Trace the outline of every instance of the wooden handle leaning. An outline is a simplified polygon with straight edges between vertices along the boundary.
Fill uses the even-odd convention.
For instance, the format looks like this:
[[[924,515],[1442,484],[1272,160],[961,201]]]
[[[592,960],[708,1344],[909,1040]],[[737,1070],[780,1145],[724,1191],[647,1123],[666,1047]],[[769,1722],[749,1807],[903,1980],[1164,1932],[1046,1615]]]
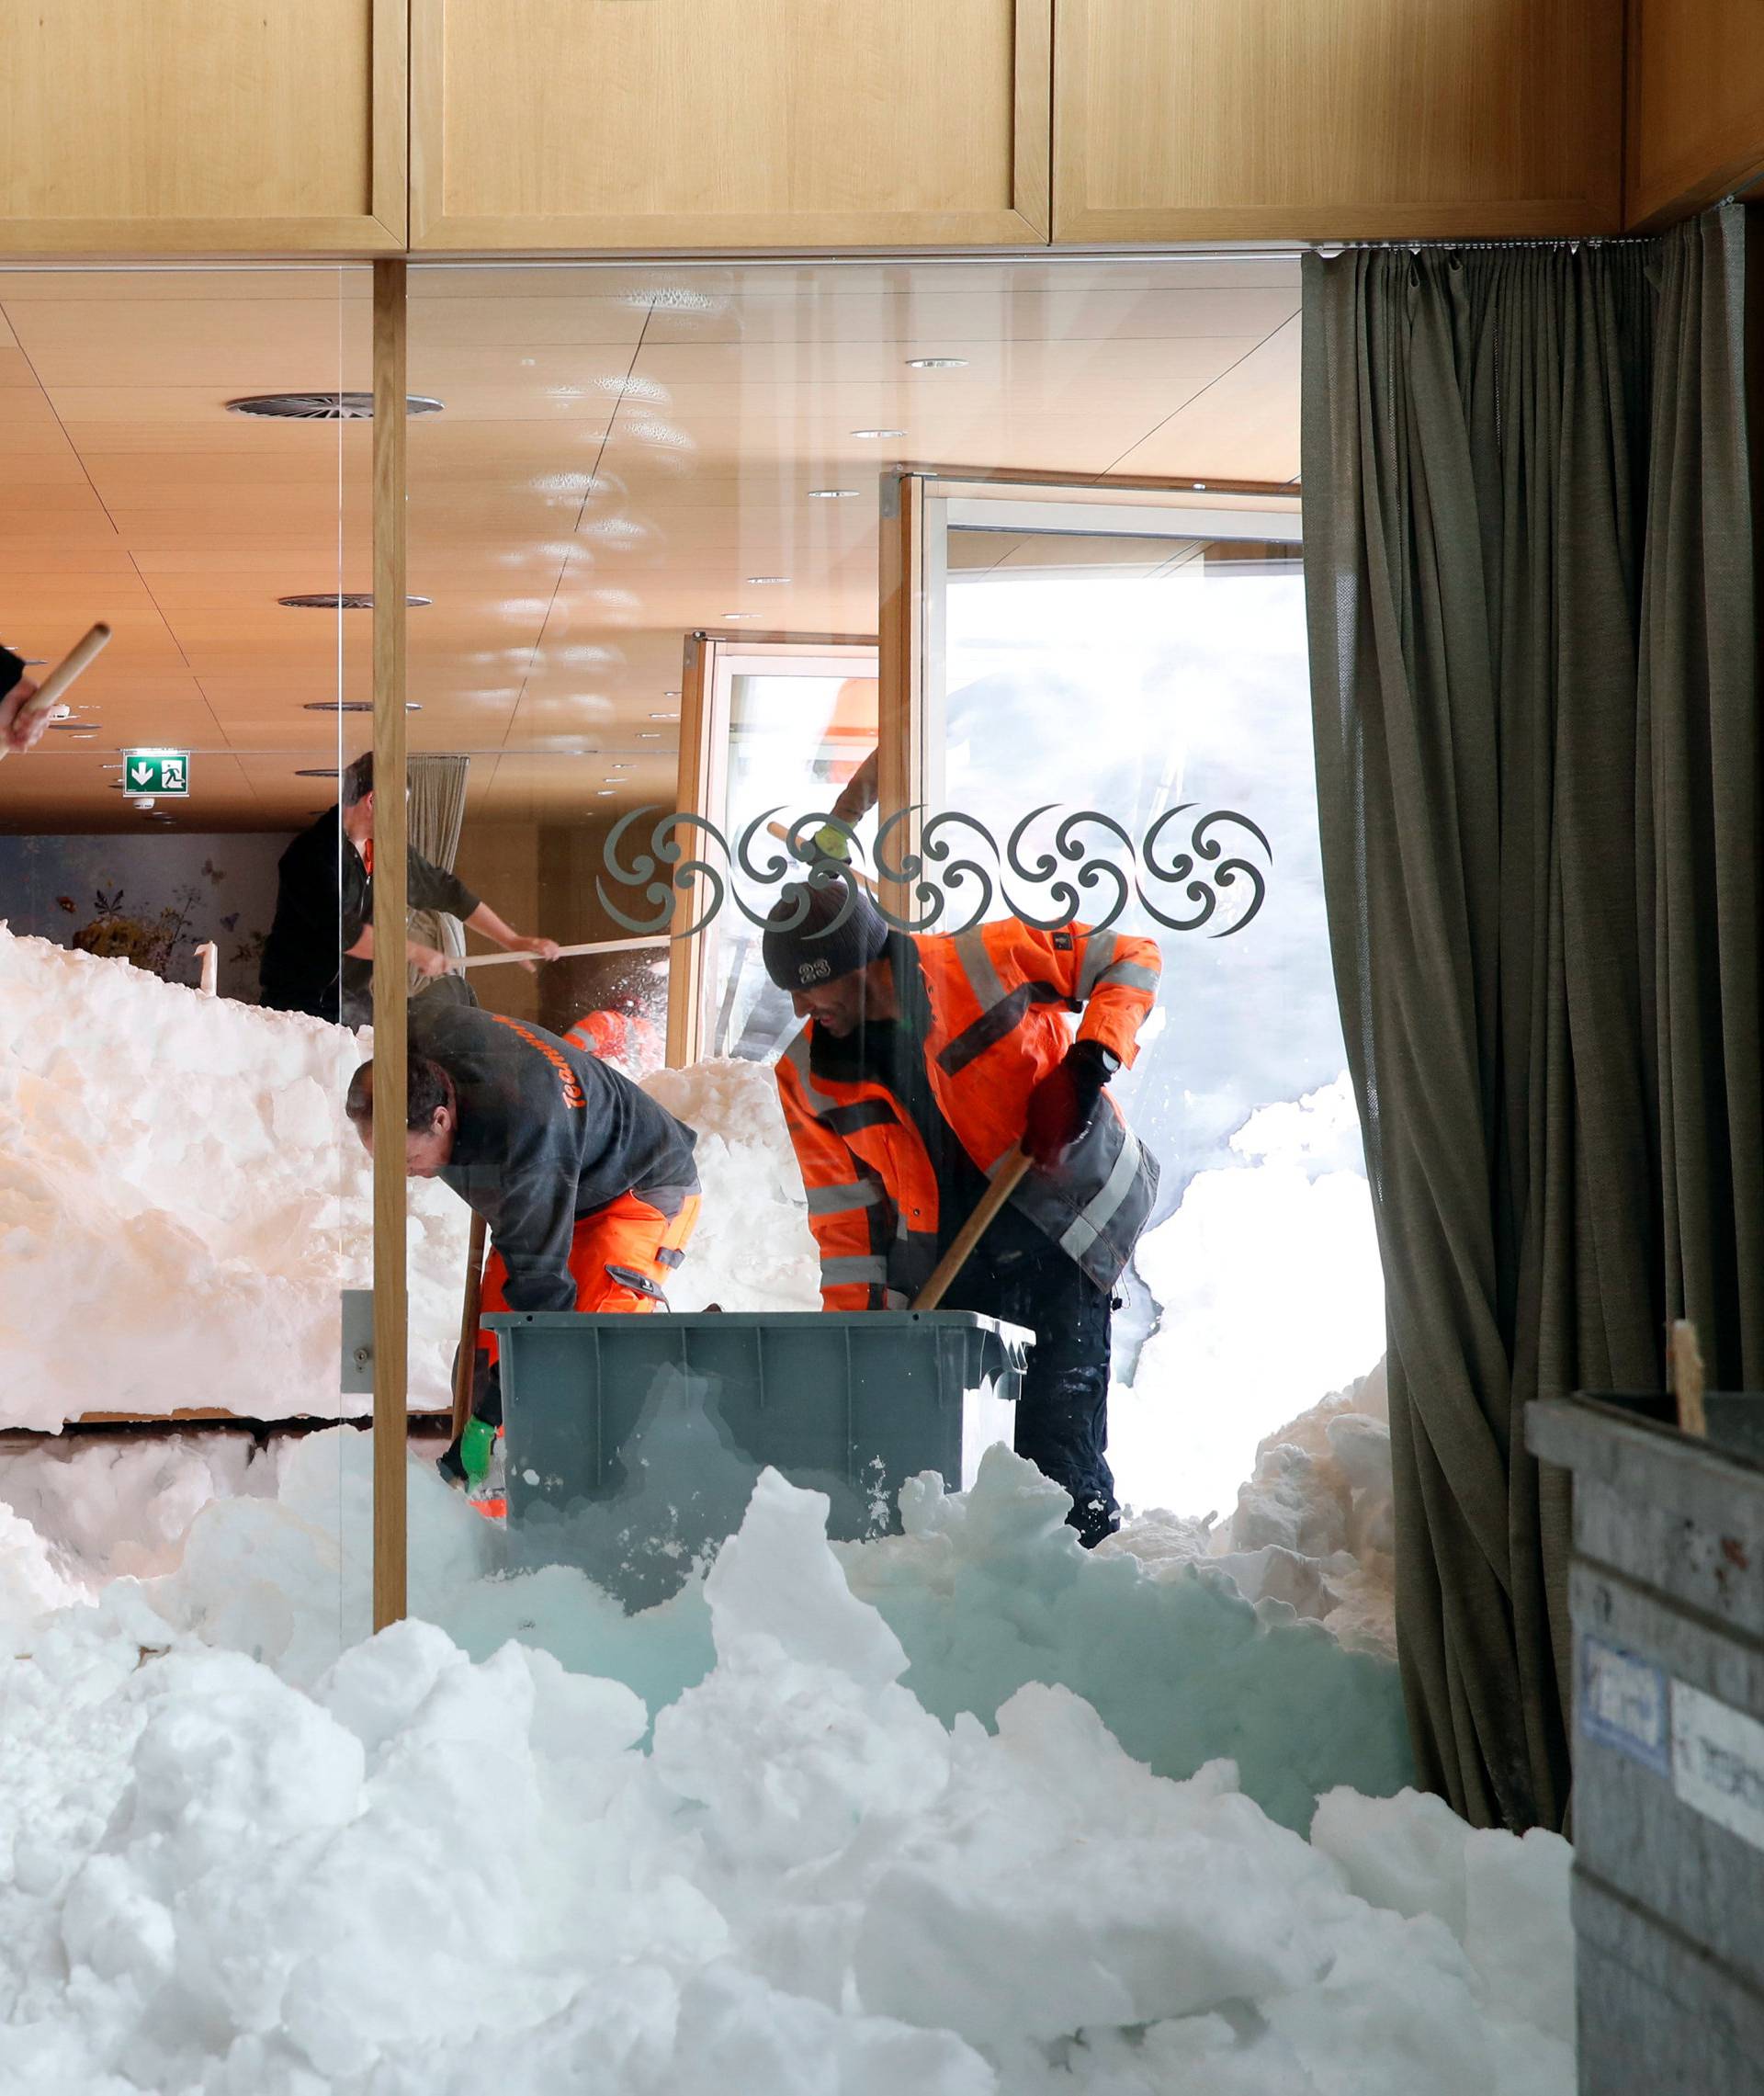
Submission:
[[[1688,1320],[1676,1320],[1670,1328],[1668,1348],[1671,1387],[1677,1400],[1678,1426],[1682,1433],[1700,1438],[1706,1437],[1705,1372],[1696,1326]]]
[[[102,651],[111,638],[111,627],[103,621],[95,623],[82,639],[45,677],[31,698],[21,708],[17,718],[20,721],[54,708],[65,691]],[[0,742],[0,760],[9,753],[8,746]]]
[[[452,1421],[452,1438],[458,1442],[469,1420],[477,1348],[477,1331],[481,1309],[486,1228],[483,1218],[474,1212],[471,1216],[459,1341],[454,1369]]]
[[[989,1226],[1026,1173],[1033,1160],[1020,1145],[994,1173],[989,1186],[911,1305],[913,1310],[936,1309]]]
[[[877,890],[877,883],[874,878],[845,861],[831,861],[852,878],[874,896]],[[787,843],[791,842],[791,833],[786,825],[775,821],[767,823],[767,833],[778,840]]]

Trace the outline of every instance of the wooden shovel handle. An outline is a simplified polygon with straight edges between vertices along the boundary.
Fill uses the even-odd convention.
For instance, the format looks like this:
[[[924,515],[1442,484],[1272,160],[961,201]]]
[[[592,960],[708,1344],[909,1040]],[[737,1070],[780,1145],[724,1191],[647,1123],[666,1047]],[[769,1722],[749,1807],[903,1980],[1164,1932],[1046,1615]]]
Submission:
[[[477,1331],[481,1310],[486,1229],[484,1218],[474,1211],[471,1217],[458,1348],[454,1366],[452,1438],[458,1442],[469,1420],[477,1348]]]
[[[31,698],[20,708],[19,720],[48,711],[59,703],[63,693],[103,651],[111,638],[111,628],[103,621],[95,623],[82,639],[45,677]],[[0,760],[9,753],[9,746],[0,742]]]
[[[988,1187],[911,1305],[913,1310],[936,1309],[983,1235],[1026,1173],[1033,1161],[1020,1145],[994,1173]]]

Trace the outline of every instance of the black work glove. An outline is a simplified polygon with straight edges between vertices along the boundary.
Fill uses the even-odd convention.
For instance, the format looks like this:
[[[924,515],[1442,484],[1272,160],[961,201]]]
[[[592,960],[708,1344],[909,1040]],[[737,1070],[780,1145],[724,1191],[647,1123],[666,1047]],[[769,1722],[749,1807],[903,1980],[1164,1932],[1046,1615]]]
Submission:
[[[1029,1097],[1023,1144],[1036,1165],[1052,1167],[1094,1124],[1103,1087],[1118,1065],[1115,1058],[1097,1041],[1081,1040],[1073,1044],[1060,1063],[1039,1081]]]

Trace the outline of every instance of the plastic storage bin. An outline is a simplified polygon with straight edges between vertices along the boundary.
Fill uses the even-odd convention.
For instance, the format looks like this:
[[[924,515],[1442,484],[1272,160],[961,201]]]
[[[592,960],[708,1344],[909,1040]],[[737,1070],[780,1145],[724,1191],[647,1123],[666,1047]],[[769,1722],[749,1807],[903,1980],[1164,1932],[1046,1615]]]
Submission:
[[[898,1489],[915,1473],[934,1470],[953,1490],[971,1485],[982,1451],[994,1441],[1011,1442],[1013,1400],[1032,1334],[973,1312],[618,1314],[495,1313],[483,1321],[499,1334],[504,1412],[509,1562],[514,1569],[574,1564],[632,1605],[646,1605],[674,1591],[740,1523],[760,1469],[773,1465],[793,1482],[828,1493],[830,1535],[853,1539],[898,1528]]]

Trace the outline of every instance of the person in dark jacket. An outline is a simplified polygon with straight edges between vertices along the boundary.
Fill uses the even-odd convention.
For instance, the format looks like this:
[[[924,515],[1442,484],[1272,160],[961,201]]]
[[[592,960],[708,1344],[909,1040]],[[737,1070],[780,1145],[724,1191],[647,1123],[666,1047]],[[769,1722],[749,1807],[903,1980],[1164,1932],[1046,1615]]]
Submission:
[[[356,1027],[371,1023],[375,935],[372,884],[374,817],[373,758],[370,752],[357,758],[343,774],[341,802],[292,841],[279,860],[277,904],[260,967],[260,1001],[268,1009],[301,1012]],[[556,941],[520,935],[453,875],[412,850],[408,853],[408,905],[413,910],[445,912],[511,951],[548,961],[558,957]],[[411,964],[431,979],[447,973],[447,957],[407,937],[404,949]]]
[[[39,685],[25,674],[25,662],[11,651],[0,647],[0,742],[9,751],[21,753],[33,747],[46,731],[53,708],[20,719],[24,707],[36,694]]]
[[[682,1261],[701,1205],[693,1131],[599,1059],[539,1027],[472,1007],[418,1001],[410,1013],[405,1158],[410,1176],[440,1178],[487,1222],[492,1245],[482,1286],[481,1309],[650,1312],[664,1300],[665,1279]],[[500,1425],[502,1408],[495,1335],[480,1330],[473,1419]],[[373,1065],[368,1061],[356,1071],[346,1097],[346,1112],[370,1152],[374,1147]],[[458,1442],[441,1463],[450,1477],[468,1475]]]

